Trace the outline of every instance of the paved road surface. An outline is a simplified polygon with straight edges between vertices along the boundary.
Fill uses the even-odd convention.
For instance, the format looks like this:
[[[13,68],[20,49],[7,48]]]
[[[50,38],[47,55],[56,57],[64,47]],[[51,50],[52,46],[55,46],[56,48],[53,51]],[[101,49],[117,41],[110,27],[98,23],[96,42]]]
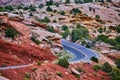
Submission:
[[[77,44],[75,43],[70,42],[66,40],[62,39],[62,44],[64,48],[65,49],[71,52],[74,56],[73,58],[69,60],[69,62],[74,63],[74,62],[78,62],[82,61],[89,62],[91,57],[93,57],[93,56],[97,58],[100,56],[92,50],[85,47]]]

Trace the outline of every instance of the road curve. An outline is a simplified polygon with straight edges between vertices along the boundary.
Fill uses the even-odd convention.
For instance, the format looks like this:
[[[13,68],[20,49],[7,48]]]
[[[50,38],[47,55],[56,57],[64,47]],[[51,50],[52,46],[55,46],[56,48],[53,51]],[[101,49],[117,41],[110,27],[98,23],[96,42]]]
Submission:
[[[87,62],[85,61],[89,62],[91,57],[95,56],[96,57],[98,58],[99,57],[98,54],[91,50],[83,46],[70,42],[66,40],[62,39],[62,44],[64,48],[65,49],[71,52],[74,56],[73,58],[68,61],[71,63],[82,62],[84,61]],[[14,66],[4,67],[0,67],[0,70],[6,70],[11,69],[22,68],[30,66],[34,65],[32,64],[34,63],[25,65]]]
[[[63,48],[67,50],[73,54],[75,56],[73,58],[69,60],[70,63],[83,62],[89,62],[90,60],[90,58],[94,56],[94,57],[99,58],[99,55],[92,50],[78,44],[70,42],[66,40],[62,39],[62,42]]]

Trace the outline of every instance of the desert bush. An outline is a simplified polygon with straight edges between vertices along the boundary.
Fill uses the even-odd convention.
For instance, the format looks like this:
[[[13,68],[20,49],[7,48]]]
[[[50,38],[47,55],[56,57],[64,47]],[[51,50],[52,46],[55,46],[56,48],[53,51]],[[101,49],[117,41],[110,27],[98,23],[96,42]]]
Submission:
[[[68,68],[69,64],[68,60],[64,57],[64,58],[59,59],[58,64],[63,67]]]
[[[108,73],[112,71],[112,69],[111,65],[107,62],[105,62],[102,67],[101,67],[103,71]]]
[[[98,59],[95,57],[91,57],[91,60],[97,63],[98,63]]]
[[[26,72],[25,74],[25,78],[26,78],[30,79],[31,75],[30,73]]]
[[[100,16],[98,15],[95,16],[96,19],[100,19]]]
[[[62,73],[61,72],[57,72],[57,75],[61,77],[63,77]]]
[[[41,66],[41,61],[40,63],[38,60],[37,65]]]
[[[46,11],[51,12],[53,11],[51,7],[49,6],[47,6]]]
[[[120,69],[120,58],[115,61],[116,67]]]
[[[120,23],[117,27],[117,29],[116,29],[119,34],[120,32]]]
[[[8,37],[12,38],[13,40],[17,35],[18,34],[17,31],[13,28],[10,27],[6,29],[8,30],[5,31],[5,36]]]
[[[94,65],[93,68],[96,72],[97,71],[100,69],[100,66],[98,65]]]

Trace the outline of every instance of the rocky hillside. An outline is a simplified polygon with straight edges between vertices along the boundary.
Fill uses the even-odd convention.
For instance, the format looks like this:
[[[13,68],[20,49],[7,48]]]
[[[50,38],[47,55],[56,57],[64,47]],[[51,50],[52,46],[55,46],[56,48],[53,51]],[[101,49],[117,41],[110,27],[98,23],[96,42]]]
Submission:
[[[47,1],[49,0],[0,0],[0,5],[4,5],[13,4],[21,4],[19,3],[24,4],[25,3],[26,4],[39,3],[43,3],[43,4]],[[65,2],[65,0],[52,0],[55,2],[61,2],[59,1]],[[120,2],[120,0],[111,0],[114,2]],[[74,2],[74,0],[71,0],[71,2]],[[93,0],[93,1],[94,1],[95,0]]]

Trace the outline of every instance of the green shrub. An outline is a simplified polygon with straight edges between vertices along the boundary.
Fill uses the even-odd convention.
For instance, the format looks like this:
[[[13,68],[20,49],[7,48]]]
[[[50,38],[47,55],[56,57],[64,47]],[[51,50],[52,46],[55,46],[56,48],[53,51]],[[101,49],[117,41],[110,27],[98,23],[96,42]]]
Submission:
[[[64,11],[60,11],[59,14],[64,15],[65,15],[65,12]]]
[[[81,39],[89,39],[89,33],[87,29],[82,27],[72,30],[71,36],[72,38],[73,43],[74,42]]]
[[[36,20],[40,22],[49,23],[50,21],[51,20],[47,17],[44,17],[44,19],[36,18]]]
[[[47,30],[51,32],[54,32],[54,30],[53,26],[47,26],[46,29]]]
[[[43,6],[45,5],[41,4],[37,7],[40,9],[44,7]]]
[[[80,74],[76,74],[75,76],[79,79],[80,78]]]
[[[61,72],[57,72],[57,75],[61,77],[63,77],[62,73]]]
[[[78,4],[80,3],[81,4],[84,2],[81,0],[74,0],[75,3]]]
[[[30,79],[31,75],[30,73],[26,72],[25,75],[26,78]]]
[[[97,63],[98,63],[98,59],[95,57],[91,57],[91,60]]]
[[[57,21],[55,20],[53,20],[53,23],[57,23]]]
[[[96,39],[96,41],[101,41],[105,42],[109,39],[108,36],[101,34],[103,35],[98,35]]]
[[[63,67],[68,68],[69,64],[68,60],[64,57],[64,58],[59,59],[58,64]]]
[[[112,0],[106,0],[106,2],[112,2]]]
[[[62,30],[65,30],[63,31],[68,30],[68,26],[64,25],[62,25]]]
[[[90,3],[94,1],[92,0],[83,0],[85,4],[86,3]]]
[[[68,4],[70,3],[70,0],[66,0],[65,3]]]
[[[58,12],[56,11],[58,10],[53,10],[54,13]]]
[[[114,39],[118,42],[120,42],[120,36],[118,36]]]
[[[32,12],[31,14],[30,12],[29,16],[33,16]]]
[[[36,8],[34,6],[30,5],[29,7],[30,11],[34,12],[35,10],[36,12]]]
[[[98,30],[99,33],[102,33],[103,31],[102,27],[101,29],[100,27]]]
[[[38,45],[40,44],[40,42],[37,38],[36,36],[32,36],[31,39],[32,41]]]
[[[33,72],[37,70],[37,68],[33,68],[32,70]]]
[[[100,19],[100,16],[98,15],[95,16],[96,19]]]
[[[120,80],[120,71],[116,69],[113,69],[115,70],[111,70],[113,71],[109,73],[110,78],[113,80]]]
[[[117,27],[117,29],[116,29],[119,34],[120,32],[120,23]]]
[[[77,8],[73,8],[70,12],[70,14],[75,14],[73,15],[79,14],[82,12]]]
[[[105,62],[102,67],[102,70],[105,72],[109,73],[113,70],[112,69],[111,65],[107,62]]]
[[[120,69],[120,59],[118,59],[115,61],[116,67]]]
[[[67,30],[61,33],[61,34],[64,39],[65,39],[69,36],[67,35],[70,35],[70,32],[71,31]]]
[[[1,5],[0,7],[0,12],[3,12],[4,10],[4,9]]]
[[[41,66],[41,62],[37,62],[37,65]]]
[[[79,72],[83,72],[85,71],[81,68],[80,68],[75,69]]]
[[[93,69],[96,71],[100,70],[100,66],[99,65],[95,65],[94,64]]]
[[[18,34],[17,31],[13,28],[10,27],[6,29],[8,30],[5,31],[5,36],[8,37],[12,38],[13,40],[17,35]]]
[[[48,6],[53,5],[53,0],[50,0],[46,2],[47,7]]]
[[[13,6],[9,5],[7,6],[5,6],[4,9],[6,11],[13,11],[13,9],[14,11]]]
[[[53,11],[51,7],[49,6],[47,6],[46,11],[51,12]]]
[[[78,23],[76,26],[76,28],[80,28],[83,27],[84,28],[84,26],[83,26],[82,25]]]

